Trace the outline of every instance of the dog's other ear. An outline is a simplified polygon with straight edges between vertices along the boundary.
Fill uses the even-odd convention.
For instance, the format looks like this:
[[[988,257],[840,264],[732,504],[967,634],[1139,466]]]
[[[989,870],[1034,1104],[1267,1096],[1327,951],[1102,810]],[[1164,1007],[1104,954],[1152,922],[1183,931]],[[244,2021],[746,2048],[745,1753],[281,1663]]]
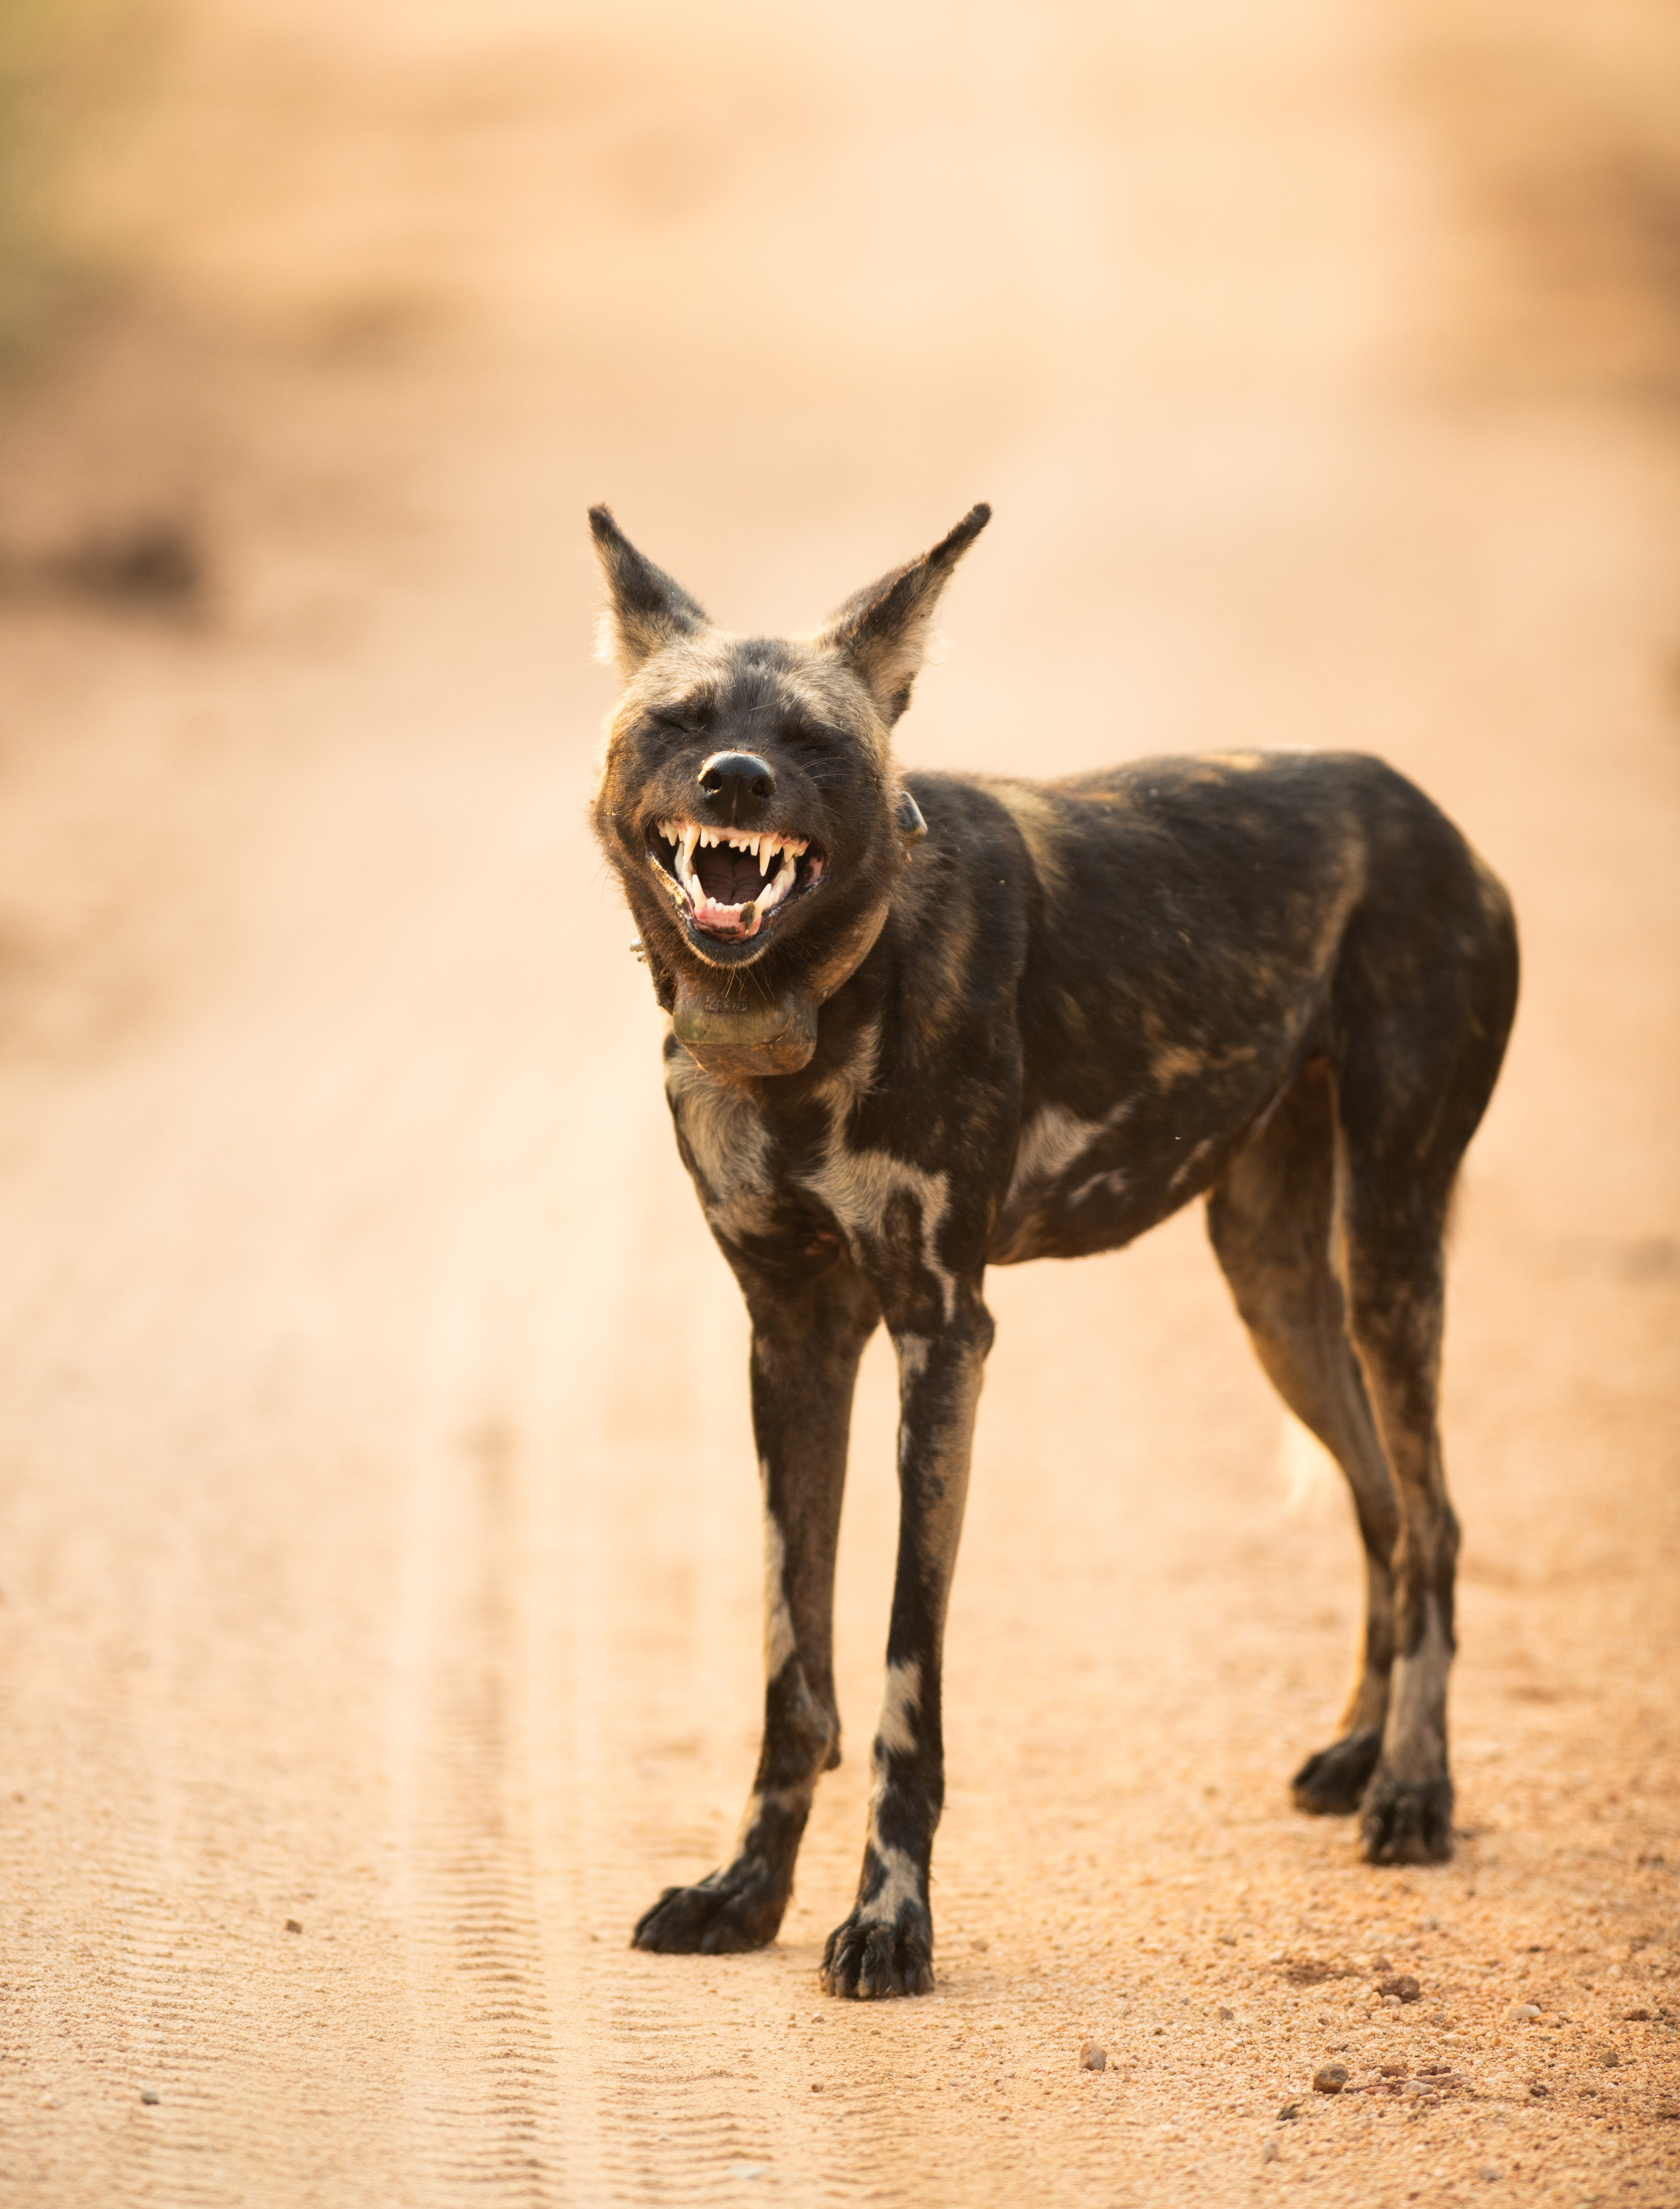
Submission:
[[[846,601],[822,632],[820,642],[845,653],[862,676],[888,725],[894,725],[908,704],[914,679],[923,661],[936,605],[956,563],[991,519],[991,506],[978,503],[946,537],[924,556],[889,573]]]
[[[589,509],[589,521],[608,590],[609,601],[602,623],[598,656],[616,665],[627,682],[648,657],[677,637],[694,634],[709,626],[708,615],[673,580],[646,558],[623,534],[606,505]]]

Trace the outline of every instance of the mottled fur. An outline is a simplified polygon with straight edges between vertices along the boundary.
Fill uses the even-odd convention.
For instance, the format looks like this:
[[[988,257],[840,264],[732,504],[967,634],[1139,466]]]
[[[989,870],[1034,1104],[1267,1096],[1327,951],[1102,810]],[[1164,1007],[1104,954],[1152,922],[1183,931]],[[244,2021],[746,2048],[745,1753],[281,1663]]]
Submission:
[[[1361,1814],[1371,1863],[1441,1860],[1453,1847],[1446,1711],[1457,1530],[1443,1480],[1437,1425],[1444,1220],[1458,1162],[1491,1093],[1514,1008],[1518,955],[1508,899],[1435,805],[1382,761],[1354,755],[1241,754],[1151,760],[1053,783],[898,773],[890,749],[940,588],[987,515],[979,508],[938,547],[852,600],[810,640],[727,637],[596,509],[614,651],[627,681],[611,725],[594,822],[634,908],[657,995],[668,1011],[696,989],[747,1023],[784,1000],[809,1012],[810,1059],[789,1073],[753,1073],[750,1052],[708,1064],[667,1037],[667,1086],[681,1153],[752,1318],[751,1398],[765,1501],[767,1687],[763,1754],[732,1857],[696,1885],[667,1890],[635,1929],[644,1948],[714,1952],[762,1945],[780,1926],[816,1776],[839,1759],[829,1614],[853,1383],[864,1342],[884,1319],[900,1359],[901,1529],[863,1870],[854,1908],[828,1942],[823,1982],[844,1995],[918,1991],[932,1984],[929,1866],[942,1797],[940,1652],[991,1321],[982,1295],[987,1265],[1113,1249],[1204,1194],[1213,1247],[1268,1375],[1347,1474],[1367,1554],[1367,1613],[1360,1674],[1335,1740],[1296,1776],[1301,1808]],[[752,939],[721,944],[688,923],[658,824],[724,817],[808,842],[823,870]],[[696,780],[718,759],[746,763],[716,792]]]

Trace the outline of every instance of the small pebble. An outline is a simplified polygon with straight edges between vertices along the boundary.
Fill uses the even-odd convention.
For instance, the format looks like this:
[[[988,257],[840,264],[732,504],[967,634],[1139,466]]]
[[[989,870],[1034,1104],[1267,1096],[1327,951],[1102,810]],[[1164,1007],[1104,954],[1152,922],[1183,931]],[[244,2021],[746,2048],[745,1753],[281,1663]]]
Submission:
[[[1312,2083],[1315,2092],[1333,2095],[1340,2093],[1347,2083],[1349,2074],[1346,2067],[1338,2063],[1322,2065],[1315,2073]]]
[[[148,2087],[141,2089],[140,2100],[144,2104],[154,2106],[160,2103],[159,2092],[154,2088]]]
[[[1081,2049],[1080,2060],[1081,2069],[1095,2072],[1104,2072],[1107,2067],[1107,2057],[1105,2050],[1097,2043],[1087,2042]]]
[[[1651,2013],[1647,2007],[1635,2007],[1624,2011],[1622,2014],[1625,2021],[1648,2021],[1651,2017]]]
[[[1221,2022],[1229,2023],[1234,2021],[1234,2012],[1230,2007],[1220,2007],[1218,2011],[1218,2015]]]
[[[1480,2166],[1478,2176],[1482,2181],[1490,2182],[1498,2181],[1502,2176],[1502,2169],[1497,2165],[1490,2163],[1484,2163]]]
[[[1511,2004],[1505,2013],[1509,2020],[1531,2020],[1538,2018],[1540,2013],[1537,2005],[1531,2003],[1518,2002]]]
[[[1275,2137],[1268,2137],[1262,2145],[1261,2157],[1262,2163],[1268,2164],[1277,2161],[1280,2156],[1280,2146]]]
[[[1386,2078],[1402,2078],[1407,2075],[1408,2068],[1404,2062],[1391,2062],[1382,2063],[1380,2067],[1381,2075]]]
[[[1379,1990],[1383,1998],[1396,1997],[1401,2003],[1412,2003],[1421,1998],[1420,1983],[1412,1974],[1403,1973],[1390,1977],[1382,1983]]]
[[[812,2082],[810,2088],[810,2092],[816,2093],[822,2092],[823,2089],[822,2082]]]
[[[285,1922],[284,1929],[287,1934],[300,1935],[304,1929],[301,1922],[292,1917],[288,1917]]]
[[[1603,2068],[1618,2068],[1621,2060],[1618,2052],[1612,2049],[1604,2050],[1599,2060]]]

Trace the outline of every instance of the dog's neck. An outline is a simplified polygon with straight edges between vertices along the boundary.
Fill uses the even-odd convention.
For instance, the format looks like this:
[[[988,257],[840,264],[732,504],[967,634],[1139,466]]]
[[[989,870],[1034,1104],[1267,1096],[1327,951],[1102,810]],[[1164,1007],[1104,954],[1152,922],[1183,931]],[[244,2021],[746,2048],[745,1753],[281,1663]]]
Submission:
[[[891,900],[884,898],[851,924],[819,967],[775,995],[744,995],[738,982],[685,964],[674,978],[673,1029],[677,1039],[706,1072],[730,1080],[802,1071],[816,1050],[820,1008],[852,977],[874,947],[885,924]]]

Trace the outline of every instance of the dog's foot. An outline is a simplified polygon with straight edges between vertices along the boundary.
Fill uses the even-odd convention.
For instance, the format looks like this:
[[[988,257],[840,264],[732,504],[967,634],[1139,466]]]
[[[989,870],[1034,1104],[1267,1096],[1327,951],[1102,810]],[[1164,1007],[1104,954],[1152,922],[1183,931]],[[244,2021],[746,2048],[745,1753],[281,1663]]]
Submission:
[[[1347,1815],[1357,1810],[1376,1766],[1382,1748],[1382,1729],[1373,1727],[1357,1730],[1309,1757],[1292,1782],[1295,1807],[1310,1815]]]
[[[1372,1864],[1418,1864],[1446,1862],[1453,1854],[1454,1789],[1448,1777],[1420,1784],[1400,1782],[1378,1768],[1365,1795],[1362,1819],[1362,1854]]]
[[[668,1887],[638,1922],[632,1936],[632,1947],[659,1953],[715,1954],[745,1952],[762,1947],[774,1939],[786,1910],[787,1890],[773,1883],[765,1867],[749,1863],[728,1865],[693,1886]]]
[[[827,1992],[844,1998],[867,1999],[931,1992],[935,1983],[931,1960],[932,1929],[930,1914],[919,1903],[906,1902],[890,1923],[870,1918],[863,1906],[857,1910],[828,1937],[819,1981]]]

